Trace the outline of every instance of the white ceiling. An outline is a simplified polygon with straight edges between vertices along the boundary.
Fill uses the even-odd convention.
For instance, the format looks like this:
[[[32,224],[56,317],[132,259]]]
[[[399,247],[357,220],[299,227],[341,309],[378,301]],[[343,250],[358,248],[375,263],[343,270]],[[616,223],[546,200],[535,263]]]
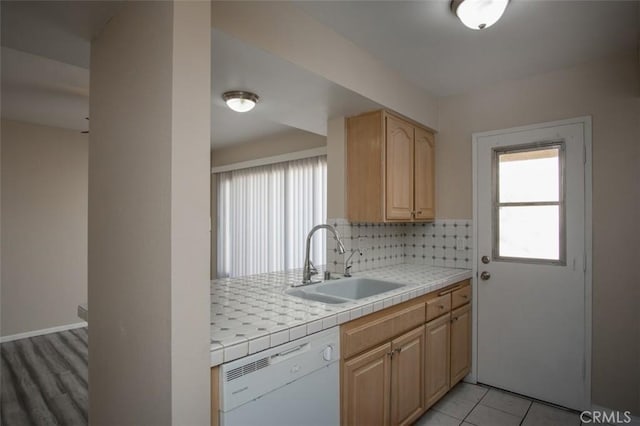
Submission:
[[[90,40],[97,36],[106,23],[122,6],[125,1],[111,0],[34,1],[28,0],[13,1],[3,0],[1,6],[1,28],[0,35],[4,46],[85,68],[89,69]]]
[[[511,0],[500,22],[485,30],[476,31],[465,28],[450,10],[449,1],[303,1],[296,4],[313,17],[376,56],[409,80],[438,96],[457,94],[500,81],[516,79],[593,60],[615,52],[635,49],[638,38],[638,1],[563,1]]]
[[[372,101],[264,51],[240,41],[218,30],[212,30],[212,105],[212,131],[215,148],[248,139],[247,136],[255,136],[265,131],[272,134],[279,133],[291,127],[326,136],[326,125],[329,118],[354,114],[382,107]],[[255,109],[249,113],[239,114],[228,109],[222,99],[222,93],[230,90],[249,90],[259,95],[260,99]]]
[[[11,119],[86,131],[88,113],[90,42],[122,5],[120,1],[3,1],[1,5],[2,29],[2,116]],[[296,128],[326,136],[326,124],[329,117],[352,114],[381,107],[369,100],[261,50],[214,30],[212,34],[212,149],[264,138]],[[221,98],[222,92],[235,89],[253,90],[262,97],[255,110],[247,114],[238,114],[228,109]]]
[[[492,28],[479,32],[466,29],[450,12],[448,1],[308,1],[297,3],[304,11],[367,50],[411,81],[438,95],[456,94],[506,79],[514,79],[587,61],[619,51],[633,49],[637,42],[638,20],[638,1],[524,1],[512,0],[503,18]],[[121,1],[21,1],[1,1],[2,81],[2,115],[7,118],[81,130],[85,129],[88,110],[88,72],[90,42],[122,5]],[[219,147],[261,138],[286,131],[292,127],[324,135],[328,118],[378,108],[378,104],[279,58],[214,29],[212,36],[212,146]],[[237,89],[253,90],[262,97],[255,110],[247,114],[238,114],[227,109],[220,97],[223,91]]]

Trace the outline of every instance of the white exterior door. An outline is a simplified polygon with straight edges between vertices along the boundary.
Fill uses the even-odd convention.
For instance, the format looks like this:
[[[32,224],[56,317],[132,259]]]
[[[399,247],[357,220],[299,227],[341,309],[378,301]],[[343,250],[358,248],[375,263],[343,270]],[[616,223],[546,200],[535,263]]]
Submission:
[[[590,120],[586,118],[474,135],[476,254],[477,285],[476,312],[477,345],[476,376],[479,382],[578,410],[589,408],[590,368],[590,289],[585,280],[588,258],[586,251],[588,218],[585,207],[590,205],[585,189],[591,183],[584,170],[591,166],[584,140],[590,141]]]

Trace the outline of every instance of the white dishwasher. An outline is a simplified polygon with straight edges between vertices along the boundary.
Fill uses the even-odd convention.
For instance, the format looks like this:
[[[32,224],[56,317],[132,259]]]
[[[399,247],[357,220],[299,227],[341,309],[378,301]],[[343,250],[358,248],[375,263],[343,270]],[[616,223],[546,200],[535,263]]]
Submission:
[[[340,352],[338,326],[330,329],[221,365],[220,396],[220,422],[222,426],[336,426],[340,424],[339,356]]]

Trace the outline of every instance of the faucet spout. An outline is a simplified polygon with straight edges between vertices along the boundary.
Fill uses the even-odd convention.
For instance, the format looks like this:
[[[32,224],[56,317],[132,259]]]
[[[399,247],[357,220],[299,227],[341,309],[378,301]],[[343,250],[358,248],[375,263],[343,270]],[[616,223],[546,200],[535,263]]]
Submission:
[[[301,285],[313,283],[311,278],[313,274],[311,268],[310,255],[311,241],[313,236],[315,232],[321,229],[325,229],[333,234],[338,246],[338,252],[343,255],[346,251],[340,236],[337,230],[332,226],[328,224],[321,224],[313,227],[308,234],[306,240],[306,244],[304,264],[303,271],[303,277]]]

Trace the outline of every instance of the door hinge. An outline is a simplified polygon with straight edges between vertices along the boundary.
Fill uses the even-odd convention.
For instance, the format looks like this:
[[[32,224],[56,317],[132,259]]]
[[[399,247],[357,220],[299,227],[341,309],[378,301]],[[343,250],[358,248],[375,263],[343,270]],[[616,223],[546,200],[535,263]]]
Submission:
[[[585,164],[586,166],[587,158],[586,146],[584,143],[583,146],[583,164]]]
[[[587,269],[587,255],[586,250],[583,254],[583,272],[586,273]]]

